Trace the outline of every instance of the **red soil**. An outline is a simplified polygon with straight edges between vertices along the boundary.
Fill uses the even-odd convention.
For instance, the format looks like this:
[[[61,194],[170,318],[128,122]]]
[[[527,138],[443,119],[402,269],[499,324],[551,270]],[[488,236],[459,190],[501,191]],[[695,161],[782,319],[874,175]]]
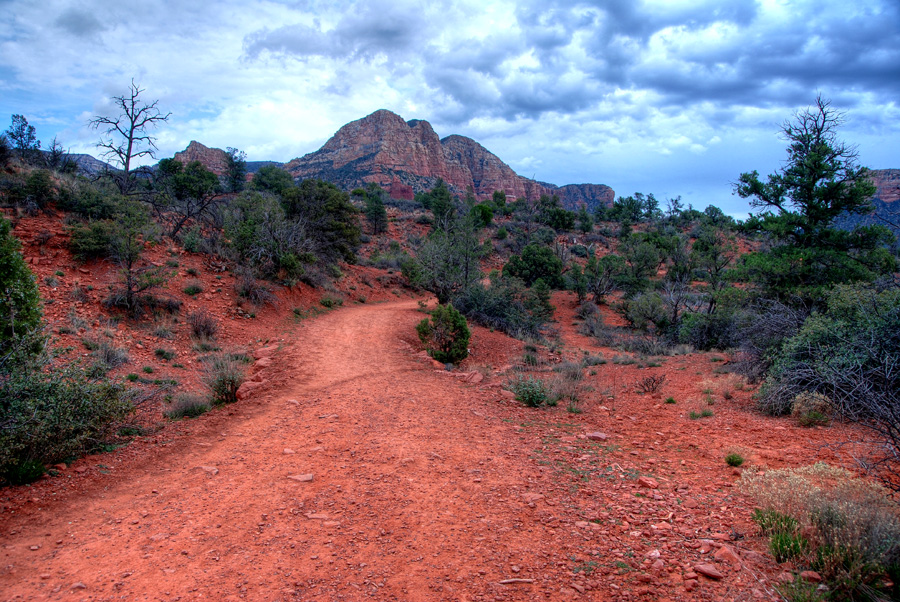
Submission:
[[[714,373],[725,354],[694,354],[662,358],[660,366],[609,362],[586,369],[577,414],[564,407],[530,409],[510,399],[502,386],[522,357],[523,343],[482,328],[473,328],[472,355],[456,372],[446,372],[421,354],[413,328],[424,316],[384,272],[356,268],[342,282],[344,307],[299,321],[290,308],[317,308],[321,290],[284,291],[279,306],[259,310],[256,320],[235,313],[230,276],[203,269],[200,256],[179,255],[179,280],[195,263],[207,291],[186,303],[212,311],[223,322],[222,346],[241,345],[261,359],[253,367],[253,380],[261,383],[249,398],[192,420],[169,424],[113,452],[87,457],[34,485],[0,490],[0,591],[4,600],[516,600],[778,600],[770,582],[782,569],[764,553],[765,545],[749,519],[754,504],[735,487],[741,471],[725,465],[726,452],[739,451],[751,466],[768,467],[839,461],[832,446],[849,435],[845,426],[804,430],[789,420],[764,417],[754,411],[750,391],[731,375]],[[176,339],[160,343],[152,334],[121,325],[112,334],[132,355],[126,373],[148,363],[192,386],[194,361],[185,327],[176,325]],[[556,294],[559,341],[542,358],[541,376],[553,378],[552,366],[587,352],[613,359],[615,352],[597,347],[573,328],[574,297]],[[44,295],[59,300],[47,308],[48,319],[58,328],[72,306],[62,290],[48,290],[42,279],[69,261],[60,247],[53,261],[36,264]],[[65,281],[113,282],[111,268],[66,269]],[[154,357],[156,345],[173,347],[188,367],[180,371]],[[668,378],[657,394],[638,394],[635,384],[654,373]],[[697,576],[696,565],[711,565],[724,575],[720,580]],[[712,408],[714,416],[693,421],[688,413]],[[169,286],[177,295],[183,285],[178,279]],[[351,303],[365,293],[366,303]]]

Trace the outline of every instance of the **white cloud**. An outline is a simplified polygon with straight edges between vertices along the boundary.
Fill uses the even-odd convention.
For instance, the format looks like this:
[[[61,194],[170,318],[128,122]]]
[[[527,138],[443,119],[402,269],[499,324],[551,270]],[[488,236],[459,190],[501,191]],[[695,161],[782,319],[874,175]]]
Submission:
[[[734,203],[729,184],[743,170],[771,171],[783,158],[783,143],[776,138],[779,124],[821,92],[849,111],[844,137],[860,145],[861,161],[877,167],[899,167],[900,134],[900,9],[892,0],[759,2],[748,0],[690,2],[614,0],[598,5],[560,0],[420,3],[374,0],[342,3],[257,1],[114,3],[104,0],[6,1],[7,28],[0,36],[0,111],[26,114],[45,141],[56,135],[74,150],[90,151],[95,135],[83,126],[134,78],[173,116],[159,132],[160,152],[170,155],[195,139],[212,146],[243,148],[252,159],[286,160],[316,149],[340,126],[380,108],[431,121],[439,135],[468,134],[527,175],[556,183],[596,181],[629,193],[637,191],[703,196],[697,203]]]

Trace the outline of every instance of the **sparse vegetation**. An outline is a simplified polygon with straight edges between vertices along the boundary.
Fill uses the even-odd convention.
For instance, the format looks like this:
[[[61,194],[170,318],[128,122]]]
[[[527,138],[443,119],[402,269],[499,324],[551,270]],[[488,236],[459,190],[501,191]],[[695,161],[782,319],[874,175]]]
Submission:
[[[211,409],[209,402],[200,395],[189,393],[178,393],[172,400],[164,411],[164,415],[168,418],[174,420],[185,418],[193,418],[202,415]]]
[[[237,401],[237,391],[244,382],[246,374],[245,362],[229,353],[220,353],[204,358],[203,375],[203,380],[211,393],[211,398],[214,404],[222,404],[233,403]]]

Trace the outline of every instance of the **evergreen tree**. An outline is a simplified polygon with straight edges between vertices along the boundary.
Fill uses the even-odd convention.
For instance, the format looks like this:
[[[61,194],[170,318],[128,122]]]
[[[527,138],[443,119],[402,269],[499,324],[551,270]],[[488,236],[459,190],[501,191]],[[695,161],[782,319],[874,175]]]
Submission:
[[[829,101],[818,96],[815,106],[799,112],[782,126],[782,135],[789,142],[785,167],[761,182],[758,172],[742,173],[734,191],[743,198],[749,198],[752,206],[763,210],[745,222],[746,231],[767,234],[775,244],[770,250],[756,252],[745,256],[742,265],[742,278],[758,283],[766,294],[782,298],[798,295],[814,302],[820,301],[826,289],[834,284],[873,280],[896,269],[896,263],[884,246],[894,238],[885,228],[879,226],[859,227],[852,231],[834,228],[834,220],[843,213],[858,214],[872,211],[870,200],[876,189],[867,178],[867,169],[857,165],[858,154],[855,148],[838,139],[836,130],[844,121],[843,114],[832,109]]]
[[[370,183],[365,193],[365,207],[364,211],[366,218],[370,225],[373,234],[376,235],[387,231],[388,227],[388,221],[387,214],[383,199],[385,195],[385,191],[375,183]]]

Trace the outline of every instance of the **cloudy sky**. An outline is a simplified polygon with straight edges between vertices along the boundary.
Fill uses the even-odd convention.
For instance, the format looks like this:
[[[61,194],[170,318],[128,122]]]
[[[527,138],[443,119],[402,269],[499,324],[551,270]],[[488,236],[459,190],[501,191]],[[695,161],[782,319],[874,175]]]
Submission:
[[[161,157],[170,156],[195,139],[209,146],[243,148],[251,160],[287,160],[317,149],[343,124],[385,107],[408,119],[428,119],[439,135],[462,134],[476,139],[523,175],[558,184],[590,182],[609,184],[619,193],[654,192],[659,199],[679,195],[699,208],[713,203],[733,214],[747,212],[745,201],[731,195],[731,184],[743,170],[769,173],[782,163],[785,144],[778,136],[779,125],[820,93],[847,114],[842,138],[858,146],[861,163],[873,168],[900,168],[900,6],[897,0],[597,0],[593,2],[467,0],[416,2],[401,0],[338,1],[158,0],[151,2],[109,0],[0,0],[0,128],[13,113],[23,113],[46,145],[55,136],[72,151],[96,153],[97,134],[85,126],[91,116],[111,113],[110,96],[125,93],[132,77],[172,118],[156,131]]]

